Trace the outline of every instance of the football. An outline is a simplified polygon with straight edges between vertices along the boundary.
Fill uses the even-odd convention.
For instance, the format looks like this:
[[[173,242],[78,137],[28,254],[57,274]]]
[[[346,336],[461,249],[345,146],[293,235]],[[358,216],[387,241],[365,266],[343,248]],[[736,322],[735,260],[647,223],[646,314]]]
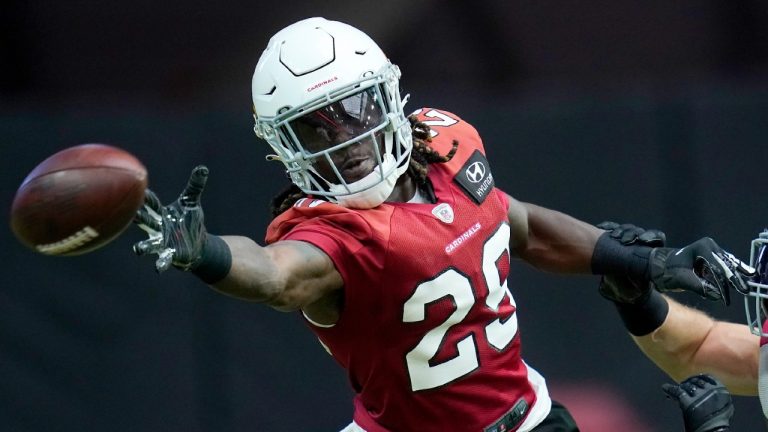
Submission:
[[[23,181],[17,191],[12,204],[10,220],[12,231],[22,243],[40,253],[48,255],[67,256],[84,254],[106,245],[126,229],[143,203],[145,190],[148,180],[146,169],[137,158],[125,150],[105,144],[84,144],[65,149],[49,157],[36,166]]]

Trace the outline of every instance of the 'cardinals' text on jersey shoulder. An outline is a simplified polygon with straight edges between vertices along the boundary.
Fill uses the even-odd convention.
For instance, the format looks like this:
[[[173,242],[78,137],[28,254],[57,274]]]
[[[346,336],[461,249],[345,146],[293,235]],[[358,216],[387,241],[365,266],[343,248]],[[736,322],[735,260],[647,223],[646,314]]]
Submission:
[[[338,323],[329,327],[309,325],[346,371],[356,394],[354,420],[367,431],[480,431],[509,416],[516,415],[511,430],[525,430],[549,413],[550,400],[542,377],[522,361],[515,302],[508,288],[510,227],[508,223],[506,195],[495,187],[481,141],[474,128],[451,113],[423,108],[418,117],[433,129],[431,146],[441,154],[448,154],[455,139],[459,146],[451,162],[431,164],[429,174],[438,202],[424,204],[388,202],[369,210],[348,209],[325,201],[306,198],[273,221],[268,230],[267,243],[288,239],[310,242],[325,252],[333,261],[344,281],[344,306]]]

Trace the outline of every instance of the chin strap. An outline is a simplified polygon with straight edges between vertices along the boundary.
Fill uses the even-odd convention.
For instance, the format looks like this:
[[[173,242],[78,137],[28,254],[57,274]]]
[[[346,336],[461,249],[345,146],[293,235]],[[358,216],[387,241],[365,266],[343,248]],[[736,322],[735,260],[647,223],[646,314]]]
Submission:
[[[344,194],[346,187],[341,185],[331,185],[330,191],[332,193],[336,192],[340,194],[335,197],[336,202],[343,207],[359,209],[368,209],[376,207],[383,203],[391,194],[396,184],[399,175],[397,171],[394,167],[395,160],[391,154],[385,154],[383,163],[372,172],[363,178],[347,186],[358,188],[363,188],[364,190],[354,193],[348,194]],[[383,179],[381,179],[381,170],[390,173]]]

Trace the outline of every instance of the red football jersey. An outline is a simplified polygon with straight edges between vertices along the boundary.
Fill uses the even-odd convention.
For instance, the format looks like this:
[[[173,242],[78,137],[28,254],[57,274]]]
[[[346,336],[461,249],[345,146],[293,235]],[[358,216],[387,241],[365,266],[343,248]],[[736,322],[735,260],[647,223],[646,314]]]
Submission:
[[[497,430],[527,430],[547,415],[551,403],[542,377],[522,361],[515,303],[508,288],[510,227],[508,223],[506,195],[495,187],[481,141],[474,128],[451,113],[422,108],[418,117],[433,129],[432,147],[445,156],[456,139],[460,144],[451,162],[431,164],[429,173],[437,203],[386,203],[369,210],[348,209],[322,200],[305,198],[274,220],[268,229],[267,242],[298,240],[309,242],[324,251],[332,259],[344,282],[344,305],[339,321],[331,327],[308,324],[347,373],[356,393],[354,421],[367,431],[480,431],[487,427]]]

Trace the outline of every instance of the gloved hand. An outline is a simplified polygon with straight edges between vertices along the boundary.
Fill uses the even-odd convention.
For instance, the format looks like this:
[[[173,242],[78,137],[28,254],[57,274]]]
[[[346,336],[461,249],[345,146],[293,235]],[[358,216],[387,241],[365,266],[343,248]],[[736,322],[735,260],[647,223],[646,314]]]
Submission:
[[[648,281],[639,280],[625,275],[606,275],[601,278],[598,290],[601,295],[607,299],[620,303],[635,303],[646,295],[651,287]],[[662,231],[653,229],[646,230],[631,224],[620,224],[613,222],[608,221],[595,225],[599,228],[609,231],[609,236],[615,239],[625,246],[634,245],[641,245],[651,247],[660,247],[665,245],[666,237]]]
[[[730,420],[735,412],[730,394],[723,384],[710,375],[701,374],[688,378],[678,385],[668,384],[663,384],[662,388],[669,399],[676,400],[683,412],[685,432],[717,432],[730,430]]]
[[[610,232],[610,237],[618,240],[621,244],[626,246],[636,244],[652,247],[659,247],[664,246],[666,239],[665,233],[659,230],[653,229],[644,229],[631,224],[619,224],[615,222],[605,221],[595,225],[599,228]]]
[[[186,271],[193,270],[200,261],[207,237],[204,222],[204,215],[200,202],[201,196],[207,181],[209,171],[206,166],[200,165],[193,169],[186,186],[176,201],[167,206],[163,206],[156,194],[147,188],[145,195],[145,204],[138,211],[134,221],[140,228],[148,233],[149,238],[134,244],[133,249],[137,255],[154,254],[158,255],[155,265],[158,272],[162,272],[168,269],[171,265]]]
[[[691,291],[708,300],[722,300],[727,306],[730,302],[730,288],[734,288],[743,293],[748,293],[748,287],[742,276],[751,276],[755,275],[755,269],[746,264],[718,246],[711,238],[706,237],[680,249],[660,247],[652,250],[649,259],[650,279],[657,289],[662,292],[673,291]]]

